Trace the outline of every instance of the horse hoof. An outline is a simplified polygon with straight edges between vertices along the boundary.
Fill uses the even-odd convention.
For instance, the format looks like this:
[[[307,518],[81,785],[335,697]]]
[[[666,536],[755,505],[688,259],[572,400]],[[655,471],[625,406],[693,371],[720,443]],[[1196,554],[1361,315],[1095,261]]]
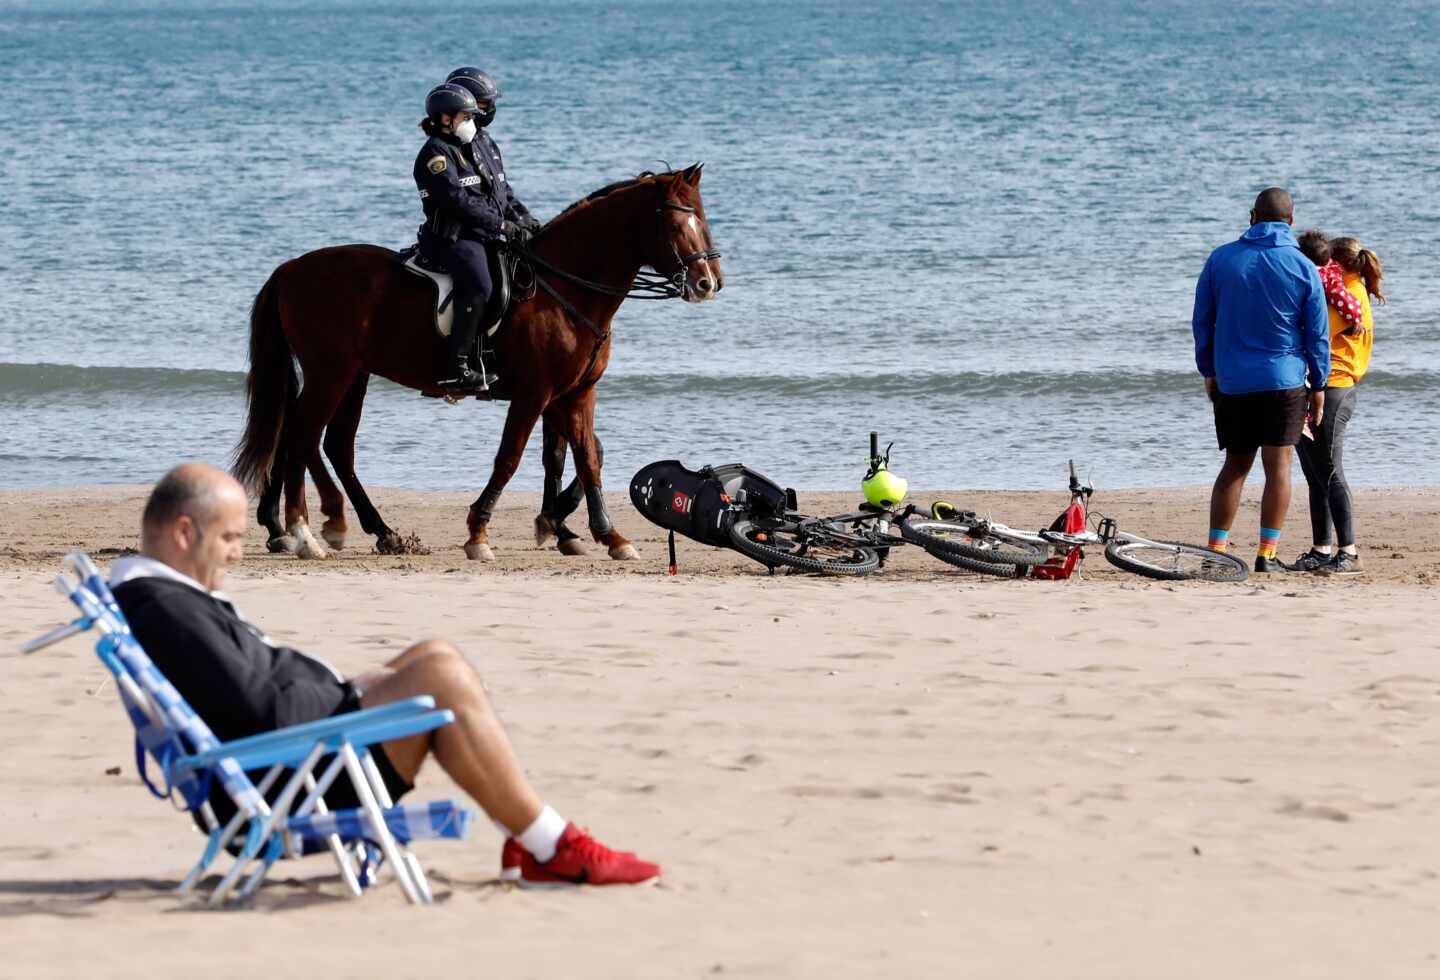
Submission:
[[[397,534],[392,533],[379,538],[376,543],[376,551],[382,555],[394,555],[403,554],[405,550],[402,538]]]
[[[561,554],[570,557],[586,555],[586,549],[582,541],[577,536],[564,540],[558,542],[557,547]]]
[[[298,543],[292,535],[285,534],[270,538],[267,542],[267,549],[272,553],[280,553],[293,554],[297,551]]]
[[[310,541],[301,541],[295,553],[296,557],[306,560],[321,560],[329,558],[329,551],[312,538]]]
[[[629,560],[637,560],[640,556],[638,550],[629,542],[621,545],[609,547],[608,551],[611,558],[618,561]]]
[[[302,559],[313,560],[324,559],[328,557],[328,551],[314,537],[307,526],[303,524],[298,524],[289,529],[289,534],[295,537],[297,544],[295,554]]]
[[[549,518],[542,514],[536,517],[534,521],[535,544],[537,548],[543,548],[556,537],[555,526]]]
[[[494,561],[495,557],[494,553],[488,543],[467,543],[464,548],[467,559],[471,560],[490,561]]]
[[[343,550],[345,545],[346,533],[344,530],[336,530],[323,526],[321,535],[325,543],[332,549],[338,551]]]

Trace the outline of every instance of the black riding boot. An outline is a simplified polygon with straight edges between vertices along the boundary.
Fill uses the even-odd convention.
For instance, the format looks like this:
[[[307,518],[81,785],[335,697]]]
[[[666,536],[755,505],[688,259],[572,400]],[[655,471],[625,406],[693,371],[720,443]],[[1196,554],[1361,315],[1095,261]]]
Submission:
[[[453,299],[454,307],[451,333],[447,339],[446,356],[437,383],[443,387],[454,389],[486,391],[499,378],[486,372],[482,360],[479,372],[471,369],[470,354],[479,352],[474,350],[474,342],[483,308],[477,297],[463,294],[457,289]]]

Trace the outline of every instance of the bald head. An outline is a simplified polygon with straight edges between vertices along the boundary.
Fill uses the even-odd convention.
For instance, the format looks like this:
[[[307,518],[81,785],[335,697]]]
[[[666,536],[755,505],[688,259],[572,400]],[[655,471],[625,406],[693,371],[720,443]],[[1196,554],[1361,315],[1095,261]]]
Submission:
[[[205,524],[212,520],[223,498],[238,496],[243,505],[245,499],[243,490],[238,483],[225,472],[205,463],[184,463],[169,471],[152,490],[142,516],[142,533],[147,539],[156,533],[162,533],[182,516],[187,515],[199,523]]]
[[[217,588],[228,564],[240,558],[246,524],[247,500],[243,488],[230,475],[215,467],[201,463],[186,463],[173,468],[154,487],[146,504],[142,518],[142,548],[145,554],[172,567],[210,589]]]
[[[1289,191],[1279,187],[1270,187],[1262,191],[1256,198],[1251,214],[1252,224],[1263,222],[1277,222],[1293,223],[1293,201]]]

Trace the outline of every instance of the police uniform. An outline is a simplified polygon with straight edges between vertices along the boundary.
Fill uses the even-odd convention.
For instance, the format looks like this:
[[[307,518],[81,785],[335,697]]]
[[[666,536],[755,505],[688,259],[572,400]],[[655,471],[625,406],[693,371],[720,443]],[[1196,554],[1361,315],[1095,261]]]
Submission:
[[[514,195],[487,168],[483,155],[475,155],[471,148],[481,140],[482,132],[468,148],[449,135],[437,132],[430,135],[416,159],[413,175],[422,200],[425,219],[419,230],[419,245],[426,255],[444,262],[469,293],[475,293],[481,306],[488,301],[492,288],[486,249],[489,244],[501,238],[507,207]]]
[[[485,128],[481,128],[472,142],[471,149],[473,158],[485,167],[490,175],[494,178],[497,201],[503,205],[505,219],[519,223],[531,217],[529,211],[517,198],[505,174],[503,159],[498,146]]]

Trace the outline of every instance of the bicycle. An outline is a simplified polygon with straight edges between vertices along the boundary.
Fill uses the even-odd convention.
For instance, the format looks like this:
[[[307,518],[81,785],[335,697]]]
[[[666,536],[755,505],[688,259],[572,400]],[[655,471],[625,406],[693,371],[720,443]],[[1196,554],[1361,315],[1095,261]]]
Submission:
[[[950,523],[945,526],[965,539],[953,540],[938,534],[912,534],[907,528],[919,509],[912,504],[899,511],[909,488],[906,481],[888,469],[892,442],[882,455],[878,449],[878,433],[871,432],[867,472],[861,483],[867,501],[854,511],[832,516],[808,516],[794,512],[793,497],[786,507],[775,507],[773,496],[756,506],[742,488],[731,497],[727,536],[732,547],[768,567],[772,573],[779,566],[824,574],[860,576],[870,574],[884,566],[891,548],[915,544],[937,559],[959,567],[1004,562],[1009,566],[1041,563],[1052,555],[1049,544],[1037,547],[988,533],[981,527]]]
[[[1249,566],[1238,557],[1193,544],[1155,540],[1120,529],[1115,519],[1099,515],[1095,531],[1088,530],[1089,504],[1095,487],[1078,479],[1073,460],[1069,462],[1071,504],[1051,528],[1031,534],[971,513],[960,513],[943,501],[933,505],[930,517],[912,518],[901,525],[902,535],[924,545],[937,558],[943,552],[959,560],[952,562],[985,574],[1013,576],[1065,577],[1043,574],[1059,560],[1077,562],[1085,545],[1103,545],[1106,560],[1120,569],[1159,580],[1193,580],[1237,583],[1248,579]]]

